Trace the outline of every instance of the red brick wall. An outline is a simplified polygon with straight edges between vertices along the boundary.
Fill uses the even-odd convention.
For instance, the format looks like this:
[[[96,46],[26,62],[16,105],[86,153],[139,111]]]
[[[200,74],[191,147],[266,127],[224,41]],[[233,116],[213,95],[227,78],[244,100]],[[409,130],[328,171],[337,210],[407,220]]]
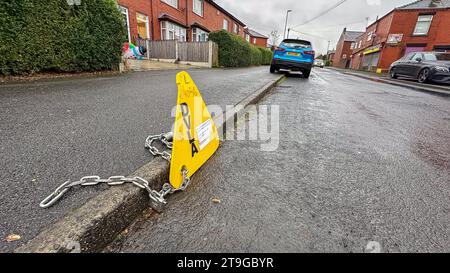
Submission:
[[[263,48],[267,47],[268,38],[252,37],[251,35],[250,42],[250,43],[256,45],[256,46],[265,47]]]
[[[151,6],[150,1],[146,1],[126,0],[118,0],[118,4],[121,6],[128,8],[129,20],[130,34],[131,38],[131,42],[134,42],[134,37],[135,39],[138,35],[137,24],[137,19],[136,12],[138,12],[149,17],[149,24],[151,24],[150,19],[151,21]],[[151,36],[151,32],[150,30],[150,34]]]
[[[206,1],[204,1],[204,14],[202,18],[193,12],[189,13],[191,14],[189,19],[190,25],[196,22],[206,27],[211,31],[214,31],[223,29],[223,21],[224,19],[228,20],[228,31],[233,33],[235,22],[239,26],[237,35],[244,36],[244,25],[240,25],[234,20],[222,12],[216,9],[216,8]],[[190,5],[189,7],[191,11],[193,7],[192,0],[188,0]]]
[[[403,33],[403,38],[401,43],[397,46],[393,46],[385,45],[380,60],[379,67],[386,71],[392,63],[402,57],[403,57],[407,46],[413,44],[426,44],[425,50],[430,51],[437,45],[450,45],[450,9],[444,10],[435,10],[436,13],[433,18],[428,35],[424,36],[414,36],[413,34],[419,14],[424,13],[429,13],[431,10],[422,10],[404,11],[402,10],[394,11],[391,25],[389,31],[392,34]]]
[[[171,6],[160,0],[148,0],[153,2],[153,23],[154,35],[151,39],[157,40],[161,40],[161,31],[160,22],[158,19],[161,14],[164,13],[168,14],[173,17],[178,21],[182,23],[183,26],[189,28],[193,23],[197,23],[205,27],[211,31],[219,30],[223,29],[223,20],[228,19],[228,31],[233,33],[233,24],[236,23],[233,19],[217,9],[212,5],[206,1],[204,1],[203,16],[200,16],[193,12],[193,0],[179,0],[178,9]],[[243,36],[244,30],[244,26],[238,24],[239,28],[238,35]],[[188,41],[192,41],[192,33],[190,29],[188,29],[187,36]]]
[[[376,27],[377,29],[376,33],[375,44],[378,44],[386,41],[389,35],[391,26],[392,26],[392,22],[394,18],[394,12],[393,12],[380,19]]]
[[[351,63],[351,69],[358,70],[359,70],[361,65],[362,59],[362,55],[361,57],[362,53],[360,51],[359,53],[353,54],[352,60]]]
[[[161,0],[118,0],[118,4],[124,7],[128,8],[131,39],[132,43],[138,34],[137,27],[136,11],[149,17],[150,37],[154,40],[161,40],[161,27],[159,18],[161,14],[167,14],[174,18],[181,26],[188,28],[187,35],[188,42],[192,40],[192,34],[190,27],[193,23],[197,23],[205,27],[211,31],[219,30],[223,29],[223,21],[224,19],[228,20],[228,31],[233,32],[235,23],[239,26],[237,34],[244,38],[244,25],[240,24],[206,1],[204,1],[203,16],[200,16],[193,12],[193,0],[178,0],[178,8],[175,8],[167,4]]]
[[[350,60],[350,56],[352,55],[351,44],[353,43],[348,41],[344,42],[340,40],[337,46],[336,51],[333,62],[333,66],[335,67],[342,68],[346,68],[346,63]],[[346,54],[346,58],[342,58],[345,56]]]

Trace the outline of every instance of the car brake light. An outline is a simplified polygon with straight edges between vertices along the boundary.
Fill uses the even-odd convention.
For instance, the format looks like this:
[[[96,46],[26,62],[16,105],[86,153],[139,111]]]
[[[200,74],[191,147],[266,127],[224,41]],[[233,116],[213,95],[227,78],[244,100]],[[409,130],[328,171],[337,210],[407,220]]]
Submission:
[[[284,52],[285,50],[285,49],[280,47],[276,47],[275,50],[275,51],[280,52]]]
[[[311,55],[315,56],[313,55],[315,55],[315,51],[304,51],[304,54]]]

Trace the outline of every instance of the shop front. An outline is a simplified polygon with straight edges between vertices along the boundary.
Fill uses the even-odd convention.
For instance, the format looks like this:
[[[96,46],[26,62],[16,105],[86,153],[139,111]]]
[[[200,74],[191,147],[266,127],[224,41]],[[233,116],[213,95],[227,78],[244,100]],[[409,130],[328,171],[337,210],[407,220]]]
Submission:
[[[381,46],[379,45],[377,46],[371,47],[367,49],[367,50],[363,52],[363,57],[361,69],[367,71],[373,71],[373,72],[377,71],[378,65],[380,59],[381,53]]]

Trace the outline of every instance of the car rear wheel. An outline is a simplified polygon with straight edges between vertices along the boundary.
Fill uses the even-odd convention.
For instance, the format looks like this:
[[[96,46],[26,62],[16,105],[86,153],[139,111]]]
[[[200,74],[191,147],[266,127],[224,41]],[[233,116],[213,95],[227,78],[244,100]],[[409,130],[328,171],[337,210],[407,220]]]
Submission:
[[[311,70],[305,70],[307,71],[302,71],[304,78],[306,78],[306,79],[310,77]]]
[[[429,81],[430,71],[428,68],[423,69],[420,73],[419,72],[418,79],[419,83],[427,83]]]
[[[272,73],[272,74],[276,72],[277,70],[275,66],[273,65],[271,65],[270,68],[270,73]]]
[[[393,79],[397,79],[397,75],[395,69],[395,67],[391,68],[391,69],[389,73],[390,77]]]

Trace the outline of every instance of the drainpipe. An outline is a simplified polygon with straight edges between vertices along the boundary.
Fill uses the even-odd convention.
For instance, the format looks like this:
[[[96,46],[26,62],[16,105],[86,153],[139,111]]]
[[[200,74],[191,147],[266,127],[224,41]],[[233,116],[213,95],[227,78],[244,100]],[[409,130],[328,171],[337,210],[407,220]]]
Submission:
[[[186,0],[186,12],[185,10],[186,14],[186,28],[187,26],[186,33],[186,41],[189,41],[189,37],[193,35],[189,35],[189,8],[188,10],[189,6],[189,0]]]
[[[377,15],[375,27],[375,31],[374,32],[375,36],[372,40],[372,47],[374,43],[375,42],[375,38],[378,38],[377,31],[378,31],[379,17],[378,15]],[[378,70],[380,62],[381,62],[381,57],[383,52],[383,48],[381,47],[381,43],[380,46],[380,57],[378,59],[377,66],[376,70]]]
[[[154,40],[155,40],[155,34],[154,21],[154,17],[153,0],[150,0],[151,14],[150,16],[151,20],[151,38],[149,39]]]

